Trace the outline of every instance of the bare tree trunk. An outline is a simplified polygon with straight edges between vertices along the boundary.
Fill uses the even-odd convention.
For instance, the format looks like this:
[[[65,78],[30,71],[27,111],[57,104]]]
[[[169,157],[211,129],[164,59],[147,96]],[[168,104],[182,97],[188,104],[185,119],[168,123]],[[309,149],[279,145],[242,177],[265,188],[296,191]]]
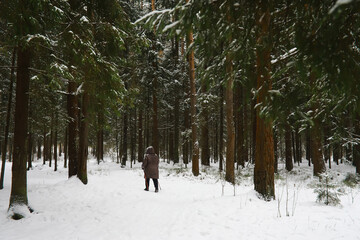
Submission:
[[[64,168],[67,168],[68,151],[68,127],[65,128],[64,145]]]
[[[314,119],[314,126],[312,126],[311,131],[311,140],[312,160],[314,167],[313,171],[314,175],[314,176],[318,176],[326,170],[325,163],[323,159],[322,151],[321,138],[321,132],[320,130],[321,126],[318,119]]]
[[[287,123],[285,123],[285,155],[286,169],[287,171],[291,171],[293,168],[292,156],[291,141],[291,128],[289,124]]]
[[[77,175],[78,169],[78,146],[77,142],[78,126],[78,102],[76,94],[77,88],[76,83],[74,82],[69,82],[68,85],[67,108],[68,113],[70,120],[69,119],[68,130],[68,162],[69,170],[68,168],[69,177],[71,177]]]
[[[235,148],[236,152],[236,157],[237,167],[241,166],[242,167],[246,166],[245,165],[245,159],[244,138],[244,134],[246,130],[244,126],[244,104],[242,104],[243,98],[243,89],[240,83],[238,82],[236,83],[235,84],[235,96],[234,100],[235,118],[236,124],[235,122],[236,140],[236,144]]]
[[[326,169],[324,159],[323,161],[322,147],[321,126],[320,120],[318,117],[314,117],[313,122],[313,126],[311,126],[311,142],[310,140],[311,146],[311,156],[314,168],[313,169],[314,176],[318,176],[323,173]],[[315,86],[316,78],[315,74],[311,69],[310,71],[310,83],[313,88],[317,88]],[[313,113],[315,114],[319,108],[318,103],[314,102],[312,106]]]
[[[226,172],[225,177],[226,181],[231,182],[229,183],[235,184],[234,164],[235,138],[234,115],[233,110],[234,106],[233,99],[233,86],[234,82],[233,67],[233,62],[231,54],[227,54],[225,62],[227,79],[226,84],[226,92],[225,96],[226,106],[226,121],[227,135],[226,158]],[[232,17],[230,12],[230,8],[228,8],[226,13],[227,21],[230,25],[232,22]],[[232,40],[230,37],[229,41],[230,45]]]
[[[44,126],[43,139],[43,165],[45,165],[46,164],[47,156],[46,157],[47,153],[47,142],[46,137],[47,139],[46,134],[47,136],[46,132],[47,134],[46,126]]]
[[[128,110],[125,110],[123,118],[123,134],[122,151],[122,156],[121,165],[122,167],[126,166],[127,156],[127,137],[128,121],[128,117],[126,111]]]
[[[299,130],[297,127],[295,130],[295,138],[296,150],[298,163],[299,165],[302,161],[302,157],[301,140],[301,135],[299,134]]]
[[[17,49],[17,74],[16,93],[15,116],[14,143],[14,148],[12,170],[12,177],[11,192],[9,208],[11,208],[17,205],[28,205],[27,190],[27,174],[26,167],[27,153],[26,144],[27,138],[28,116],[29,93],[30,75],[29,69],[30,65],[31,54],[29,49],[25,47],[19,46]],[[14,212],[13,218],[18,219],[23,218],[22,213]]]
[[[58,135],[58,114],[56,111],[55,121],[55,125],[54,142],[54,159],[55,161],[54,166],[55,164],[54,168],[54,171],[57,171],[58,161],[57,147],[58,147],[57,141]]]
[[[183,137],[183,144],[182,142],[183,148],[183,162],[185,165],[186,167],[189,162],[189,139],[186,133]],[[187,106],[185,106],[184,115],[184,132],[187,133],[187,132],[190,128],[191,123],[190,122],[190,112]],[[187,89],[188,88],[184,89],[187,90]],[[190,92],[189,90],[188,92]]]
[[[16,48],[13,49],[12,58],[12,65],[10,77],[10,82],[8,96],[8,102],[7,109],[6,122],[5,131],[4,142],[2,146],[2,162],[1,169],[0,186],[0,190],[3,189],[4,185],[4,179],[5,169],[6,157],[8,142],[9,131],[10,127],[11,109],[12,104],[13,86],[15,75],[14,71],[15,67],[16,49]]]
[[[257,113],[255,107],[256,103],[256,99],[253,100],[251,108],[252,118],[252,150],[251,155],[252,163],[255,163],[255,156],[256,144],[256,140],[257,122]]]
[[[201,164],[207,166],[211,165],[210,164],[210,157],[209,138],[209,130],[208,128],[209,124],[209,120],[207,108],[206,103],[202,103],[201,120],[200,119],[201,126],[200,124],[201,132],[201,141],[200,139],[201,147]],[[207,94],[206,85],[203,80],[201,88],[201,91],[204,95]]]
[[[353,162],[353,163],[356,167],[356,172],[359,176],[360,172],[360,144],[356,144],[357,145],[354,145]],[[358,136],[360,136],[360,114],[357,114],[354,124],[355,130],[355,134]]]
[[[274,147],[274,173],[278,173],[278,157],[279,159],[278,152],[278,134],[277,127],[274,127],[273,131]]]
[[[143,138],[143,112],[141,108],[139,109],[138,124],[138,162],[143,162],[144,155]]]
[[[41,148],[42,144],[41,146],[41,141],[40,137],[38,137],[37,142],[37,159],[40,159],[42,154]]]
[[[84,86],[84,90],[82,99],[81,118],[81,124],[79,136],[79,147],[78,168],[77,177],[81,180],[83,184],[87,184],[88,181],[87,176],[87,159],[88,151],[87,153],[88,145],[88,132],[89,118],[88,109],[90,102],[90,98],[87,87],[87,83],[85,81]]]
[[[224,118],[224,109],[223,105],[224,99],[224,92],[222,84],[220,87],[220,121],[219,126],[220,124],[219,135],[219,170],[220,172],[223,171],[223,164],[224,160],[223,157],[224,139],[224,132],[223,128],[224,122],[223,124]]]
[[[312,152],[311,149],[311,138],[310,129],[307,129],[306,132],[306,158],[308,161],[308,166],[311,166],[312,155],[311,152]]]
[[[152,137],[152,145],[155,151],[155,153],[159,154],[160,153],[159,148],[159,139],[158,120],[158,111],[157,92],[157,76],[154,74],[153,82],[152,87],[153,107],[153,113],[152,120],[153,118]],[[151,1],[152,5],[152,11],[155,11],[156,9],[155,4],[155,0],[153,0]],[[157,60],[154,60],[153,63],[154,70],[155,69],[157,68]],[[154,52],[156,50],[155,46],[154,44],[153,48]],[[154,37],[155,35],[155,26],[154,28]]]
[[[32,167],[32,149],[33,141],[32,126],[31,122],[32,114],[31,105],[32,105],[30,97],[29,98],[29,113],[28,119],[29,117],[28,128],[28,144],[27,148],[28,154],[28,160],[27,158],[28,163],[27,170],[30,170]]]
[[[196,97],[196,93],[195,74],[194,51],[192,48],[188,56],[189,67],[190,87],[190,101],[191,105],[190,106],[191,118],[192,140],[193,147],[192,152],[192,171],[194,176],[198,176],[199,174],[199,145],[197,137],[197,120]],[[193,35],[192,30],[190,30],[187,35],[187,42],[188,46],[191,46],[193,42]],[[187,3],[190,0],[186,0]]]
[[[136,109],[134,109],[131,114],[133,117],[131,123],[131,156],[131,167],[132,169],[132,164],[135,163],[136,153],[135,155],[136,143],[136,118],[137,112],[136,114]]]
[[[249,139],[250,133],[249,135],[248,118],[248,105],[245,94],[245,90],[243,87],[243,101],[244,105],[243,107],[243,111],[244,123],[243,121],[244,129],[244,149],[243,154],[244,162],[249,162]]]
[[[274,152],[273,135],[272,122],[268,119],[264,119],[260,118],[260,112],[258,108],[257,111],[256,138],[255,153],[255,157],[254,180],[255,190],[267,199],[275,198],[274,175]],[[270,76],[271,60],[270,54],[272,48],[271,43],[265,41],[269,41],[270,31],[270,21],[271,17],[270,10],[269,1],[265,0],[258,0],[257,3],[258,11],[256,15],[256,23],[259,27],[259,31],[257,37],[256,59],[257,73],[257,88],[259,92],[257,98],[257,104],[261,103],[266,105],[265,100],[272,85]]]
[[[50,169],[52,166],[52,156],[53,158],[52,154],[53,140],[54,130],[53,132],[54,124],[54,116],[52,112],[51,116],[51,120],[50,133],[48,144],[48,155],[49,165]]]

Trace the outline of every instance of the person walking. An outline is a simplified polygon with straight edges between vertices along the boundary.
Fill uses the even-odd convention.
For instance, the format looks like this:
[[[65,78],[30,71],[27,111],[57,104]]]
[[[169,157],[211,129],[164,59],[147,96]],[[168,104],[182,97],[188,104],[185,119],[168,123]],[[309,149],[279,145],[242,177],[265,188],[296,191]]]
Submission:
[[[159,172],[158,168],[159,164],[159,158],[155,152],[154,148],[150,145],[146,150],[145,156],[142,165],[142,169],[144,170],[145,184],[145,191],[149,191],[150,178],[152,179],[155,187],[155,192],[158,192],[158,184]]]

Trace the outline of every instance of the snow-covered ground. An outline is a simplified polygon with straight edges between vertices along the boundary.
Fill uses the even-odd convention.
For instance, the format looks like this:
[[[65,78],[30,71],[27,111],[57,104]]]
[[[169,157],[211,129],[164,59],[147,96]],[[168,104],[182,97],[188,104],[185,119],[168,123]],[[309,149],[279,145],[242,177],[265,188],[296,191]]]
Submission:
[[[269,202],[260,200],[253,189],[251,167],[241,171],[237,177],[238,185],[234,188],[220,180],[216,167],[203,168],[200,176],[196,178],[191,175],[191,170],[161,162],[160,177],[161,192],[155,193],[152,183],[149,192],[145,192],[143,174],[139,164],[131,168],[122,168],[107,158],[105,163],[98,165],[92,159],[88,165],[88,175],[89,183],[85,185],[75,178],[67,179],[67,170],[59,166],[59,171],[55,172],[47,166],[43,166],[41,161],[34,163],[34,168],[28,172],[28,200],[35,212],[18,221],[11,220],[8,216],[7,210],[10,192],[11,165],[7,162],[5,188],[0,191],[0,239],[8,240],[13,239],[39,240],[46,239],[57,240],[86,239],[157,240],[190,239],[203,240],[219,239],[223,240],[258,239],[294,240],[299,239],[342,239],[347,240],[360,239],[360,189],[342,186],[341,206],[328,206],[316,202],[316,194],[314,188],[317,180],[311,176],[312,169],[305,165],[300,167],[296,166],[293,172],[287,175],[283,169],[276,181],[276,189],[277,199]],[[343,180],[347,172],[354,172],[354,168],[348,165],[333,166],[334,182]]]

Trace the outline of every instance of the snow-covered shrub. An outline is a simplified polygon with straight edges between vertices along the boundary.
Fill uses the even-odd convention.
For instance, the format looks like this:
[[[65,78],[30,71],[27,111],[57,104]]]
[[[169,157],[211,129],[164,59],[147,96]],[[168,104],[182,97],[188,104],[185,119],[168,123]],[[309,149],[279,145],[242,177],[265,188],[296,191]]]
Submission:
[[[355,188],[360,182],[360,177],[357,175],[352,173],[348,173],[346,177],[343,181],[345,185],[351,188]]]
[[[329,205],[336,206],[340,204],[339,192],[337,191],[338,185],[334,182],[334,178],[330,176],[328,172],[326,172],[320,175],[320,182],[318,183],[314,192],[317,193],[317,202],[323,203],[327,205]]]

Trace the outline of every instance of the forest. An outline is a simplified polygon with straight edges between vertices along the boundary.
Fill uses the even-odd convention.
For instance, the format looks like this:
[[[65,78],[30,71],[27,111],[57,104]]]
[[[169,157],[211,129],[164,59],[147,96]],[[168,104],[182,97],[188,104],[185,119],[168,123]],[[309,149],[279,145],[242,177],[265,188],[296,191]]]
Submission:
[[[95,157],[99,165],[106,155],[113,155],[119,167],[126,168],[142,161],[146,147],[151,145],[162,160],[171,165],[180,164],[191,169],[193,175],[198,176],[203,166],[216,166],[228,183],[235,184],[236,174],[249,164],[253,166],[253,187],[265,201],[276,199],[274,180],[280,163],[284,163],[287,171],[291,171],[305,161],[312,170],[313,176],[321,180],[324,173],[335,165],[352,165],[351,173],[360,181],[360,0],[300,0],[296,1],[282,0],[150,0],[0,0],[0,149],[2,158],[0,188],[4,188],[5,165],[12,164],[9,211],[13,211],[12,219],[21,219],[23,214],[12,207],[19,205],[28,205],[27,175],[35,161],[40,161],[57,171],[60,167],[67,169],[69,178],[75,176],[84,184],[88,183],[88,160]],[[59,156],[64,159],[59,167]]]

